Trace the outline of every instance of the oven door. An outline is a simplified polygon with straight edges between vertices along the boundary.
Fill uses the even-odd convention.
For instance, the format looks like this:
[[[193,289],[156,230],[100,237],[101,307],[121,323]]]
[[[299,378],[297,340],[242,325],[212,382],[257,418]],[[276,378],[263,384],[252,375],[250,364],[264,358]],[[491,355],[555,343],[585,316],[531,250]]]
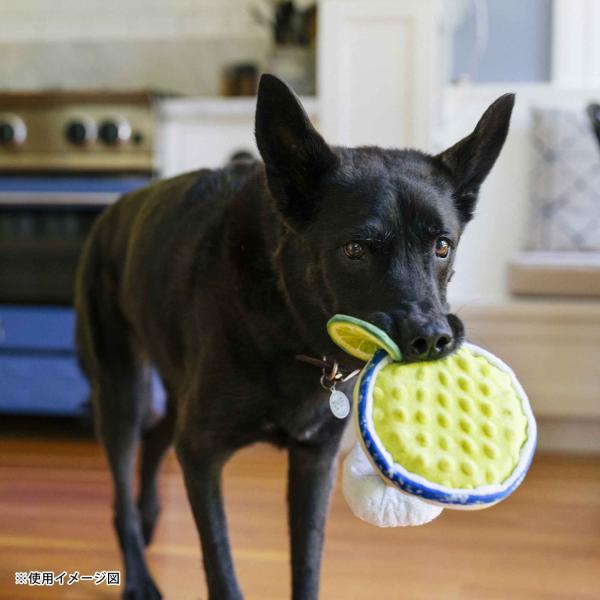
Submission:
[[[16,177],[0,176],[0,303],[72,305],[75,271],[84,241],[94,220],[107,205],[112,203],[123,193],[142,186],[150,181],[148,177]]]
[[[75,272],[85,238],[94,221],[104,208],[115,201],[122,193],[141,187],[150,181],[149,177],[95,176],[59,177],[37,176],[0,176],[0,412],[27,414],[84,415],[88,410],[88,385],[79,370],[75,354],[74,333],[75,314],[72,305]]]

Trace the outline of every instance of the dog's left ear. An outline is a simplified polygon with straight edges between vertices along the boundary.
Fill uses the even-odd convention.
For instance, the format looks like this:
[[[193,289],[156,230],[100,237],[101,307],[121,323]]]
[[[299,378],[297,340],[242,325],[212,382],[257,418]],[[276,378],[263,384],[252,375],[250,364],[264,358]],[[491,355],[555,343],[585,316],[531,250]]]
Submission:
[[[316,200],[314,193],[325,174],[336,166],[338,159],[331,149],[312,125],[307,115],[295,94],[285,83],[273,75],[263,74],[260,80],[257,103],[255,125],[256,142],[265,165],[269,187],[283,216],[294,226],[301,226],[307,223],[314,212]]]
[[[515,94],[505,94],[492,103],[483,115],[472,133],[434,158],[441,163],[451,172],[456,187],[455,198],[456,206],[464,222],[468,222],[473,215],[480,187],[492,168],[501,150],[506,139],[515,98]]]

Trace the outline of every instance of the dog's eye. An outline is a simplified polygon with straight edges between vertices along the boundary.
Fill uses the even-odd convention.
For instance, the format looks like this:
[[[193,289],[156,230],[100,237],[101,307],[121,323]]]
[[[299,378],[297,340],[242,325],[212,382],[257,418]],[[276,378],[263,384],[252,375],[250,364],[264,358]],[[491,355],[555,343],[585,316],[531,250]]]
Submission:
[[[435,252],[436,256],[440,258],[444,258],[444,259],[448,257],[450,253],[451,247],[450,243],[448,239],[443,237],[441,237],[436,240],[435,245]]]
[[[344,252],[346,256],[350,259],[355,260],[360,259],[364,254],[365,250],[364,246],[360,243],[356,242],[347,242],[344,247]]]

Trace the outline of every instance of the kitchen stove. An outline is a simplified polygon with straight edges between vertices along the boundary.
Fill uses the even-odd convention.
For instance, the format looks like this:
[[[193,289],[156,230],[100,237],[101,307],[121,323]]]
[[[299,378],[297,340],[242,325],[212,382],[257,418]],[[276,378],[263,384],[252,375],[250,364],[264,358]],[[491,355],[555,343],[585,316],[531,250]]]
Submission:
[[[149,172],[153,171],[155,126],[154,95],[146,93],[56,93],[10,93],[0,94],[0,169],[20,171],[29,170],[119,172]]]
[[[81,415],[87,411],[88,386],[77,368],[73,339],[74,317],[72,304],[75,269],[86,235],[100,212],[123,193],[147,184],[155,175],[156,98],[152,93],[53,92],[49,93],[0,93],[0,412]]]

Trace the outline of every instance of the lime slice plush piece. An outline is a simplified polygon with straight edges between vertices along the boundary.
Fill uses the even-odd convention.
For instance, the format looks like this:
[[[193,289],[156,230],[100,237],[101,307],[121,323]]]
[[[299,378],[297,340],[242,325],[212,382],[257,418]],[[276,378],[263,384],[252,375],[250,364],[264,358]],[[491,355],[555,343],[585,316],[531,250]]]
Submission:
[[[369,361],[378,349],[383,349],[395,361],[401,361],[402,355],[398,345],[383,331],[371,323],[347,315],[337,314],[328,321],[327,330],[332,340],[347,353],[363,361]]]

